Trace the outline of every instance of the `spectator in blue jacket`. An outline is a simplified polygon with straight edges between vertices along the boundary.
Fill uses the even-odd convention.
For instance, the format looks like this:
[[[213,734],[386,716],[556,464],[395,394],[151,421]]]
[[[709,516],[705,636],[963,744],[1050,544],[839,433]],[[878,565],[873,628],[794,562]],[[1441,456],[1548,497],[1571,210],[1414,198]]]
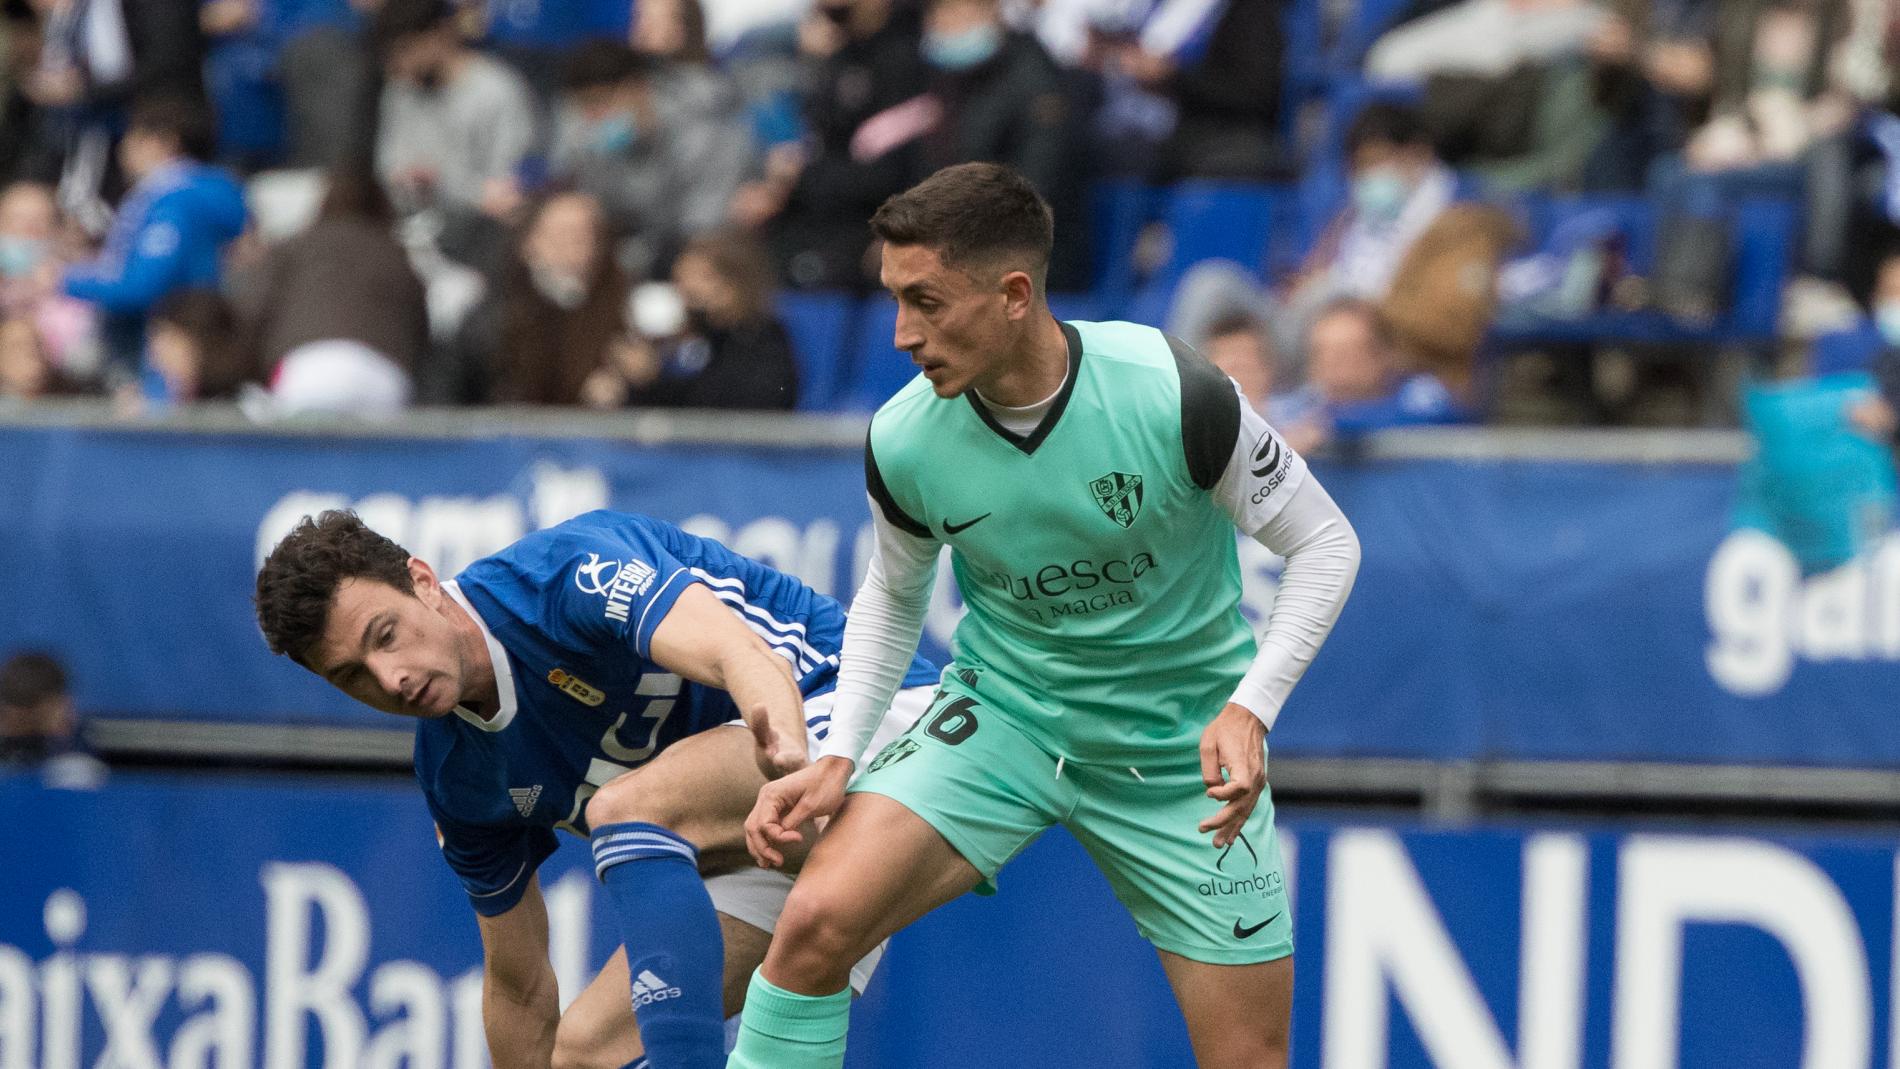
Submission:
[[[69,268],[62,281],[66,294],[99,305],[109,370],[124,379],[135,369],[145,345],[146,320],[151,310],[168,294],[191,288],[216,289],[221,281],[221,251],[242,231],[247,216],[241,188],[228,173],[205,164],[214,147],[214,123],[205,107],[184,99],[167,97],[148,100],[137,106],[119,150],[120,164],[135,184],[120,206],[101,252],[93,262]]]
[[[1361,298],[1342,298],[1325,307],[1311,325],[1308,340],[1307,384],[1277,407],[1287,421],[1279,427],[1288,443],[1300,453],[1351,441],[1375,431],[1397,427],[1461,422],[1465,417],[1449,390],[1434,376],[1409,370],[1392,330],[1377,306]]]

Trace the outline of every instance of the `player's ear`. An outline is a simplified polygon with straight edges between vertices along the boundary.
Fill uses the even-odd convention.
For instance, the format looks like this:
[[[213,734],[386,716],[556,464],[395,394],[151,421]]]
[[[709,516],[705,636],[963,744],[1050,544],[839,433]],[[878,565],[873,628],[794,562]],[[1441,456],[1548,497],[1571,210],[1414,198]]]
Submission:
[[[439,604],[443,594],[439,580],[431,566],[419,558],[411,557],[408,562],[408,569],[414,594],[429,607],[434,610]]]
[[[1001,288],[1004,296],[1006,314],[1011,321],[1019,321],[1027,318],[1033,308],[1035,295],[1035,281],[1026,271],[1008,271],[1001,279]]]

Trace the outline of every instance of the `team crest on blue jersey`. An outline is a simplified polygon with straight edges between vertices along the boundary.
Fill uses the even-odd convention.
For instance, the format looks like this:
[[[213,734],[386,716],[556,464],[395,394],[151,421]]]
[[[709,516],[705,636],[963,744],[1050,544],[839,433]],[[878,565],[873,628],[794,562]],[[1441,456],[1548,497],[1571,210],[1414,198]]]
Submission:
[[[1124,528],[1129,528],[1139,515],[1143,498],[1143,481],[1141,475],[1118,472],[1110,472],[1091,481],[1090,488],[1098,504],[1109,518]]]
[[[602,704],[606,697],[604,692],[559,668],[549,671],[547,678],[548,682],[582,703],[595,708]]]

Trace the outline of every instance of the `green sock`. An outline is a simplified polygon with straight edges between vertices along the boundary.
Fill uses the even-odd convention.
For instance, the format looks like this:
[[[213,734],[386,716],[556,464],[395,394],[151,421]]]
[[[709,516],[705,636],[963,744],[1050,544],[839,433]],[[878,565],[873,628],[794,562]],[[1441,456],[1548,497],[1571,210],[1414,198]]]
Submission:
[[[737,1044],[727,1063],[727,1069],[839,1069],[843,1066],[851,1002],[850,987],[828,996],[805,996],[786,991],[768,982],[759,970],[754,972],[748,989]]]

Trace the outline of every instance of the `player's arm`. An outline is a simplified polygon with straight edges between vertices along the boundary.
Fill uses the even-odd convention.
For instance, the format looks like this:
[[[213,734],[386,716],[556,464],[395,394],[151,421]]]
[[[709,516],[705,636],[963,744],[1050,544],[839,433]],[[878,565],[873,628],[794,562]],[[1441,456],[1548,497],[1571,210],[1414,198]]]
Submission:
[[[1222,806],[1199,827],[1213,833],[1215,846],[1225,847],[1241,829],[1266,788],[1265,739],[1287,697],[1323,643],[1348,595],[1359,563],[1359,543],[1349,523],[1297,454],[1240,397],[1237,386],[1189,349],[1175,344],[1182,375],[1183,445],[1190,477],[1225,510],[1238,528],[1287,560],[1281,586],[1252,664],[1231,698],[1201,736],[1199,754],[1208,795]]]
[[[494,1069],[545,1069],[550,1064],[560,1015],[557,982],[549,957],[548,917],[536,876],[531,878],[519,902],[503,914],[478,917],[484,957],[483,992],[483,1023]]]
[[[768,778],[777,778],[807,765],[806,732],[802,696],[790,666],[742,623],[738,616],[704,586],[695,584],[686,587],[653,632],[649,647],[650,660],[666,670],[689,680],[727,691],[754,734],[760,766]]]
[[[872,496],[873,552],[864,580],[851,604],[844,632],[831,729],[812,767],[764,788],[747,823],[747,845],[755,859],[774,868],[784,862],[780,847],[800,841],[798,829],[810,820],[831,815],[843,801],[844,789],[908,671],[919,642],[930,599],[939,545],[926,529],[900,516],[894,520],[874,492]]]
[[[1354,584],[1362,550],[1352,525],[1300,457],[1274,437],[1263,418],[1248,408],[1243,414],[1235,454],[1213,493],[1242,531],[1286,561],[1268,623],[1258,637],[1258,653],[1231,699],[1270,730],[1288,697],[1332,629]],[[1264,449],[1268,457],[1279,451],[1281,468],[1294,469],[1283,485],[1271,489],[1272,467],[1254,456]]]

